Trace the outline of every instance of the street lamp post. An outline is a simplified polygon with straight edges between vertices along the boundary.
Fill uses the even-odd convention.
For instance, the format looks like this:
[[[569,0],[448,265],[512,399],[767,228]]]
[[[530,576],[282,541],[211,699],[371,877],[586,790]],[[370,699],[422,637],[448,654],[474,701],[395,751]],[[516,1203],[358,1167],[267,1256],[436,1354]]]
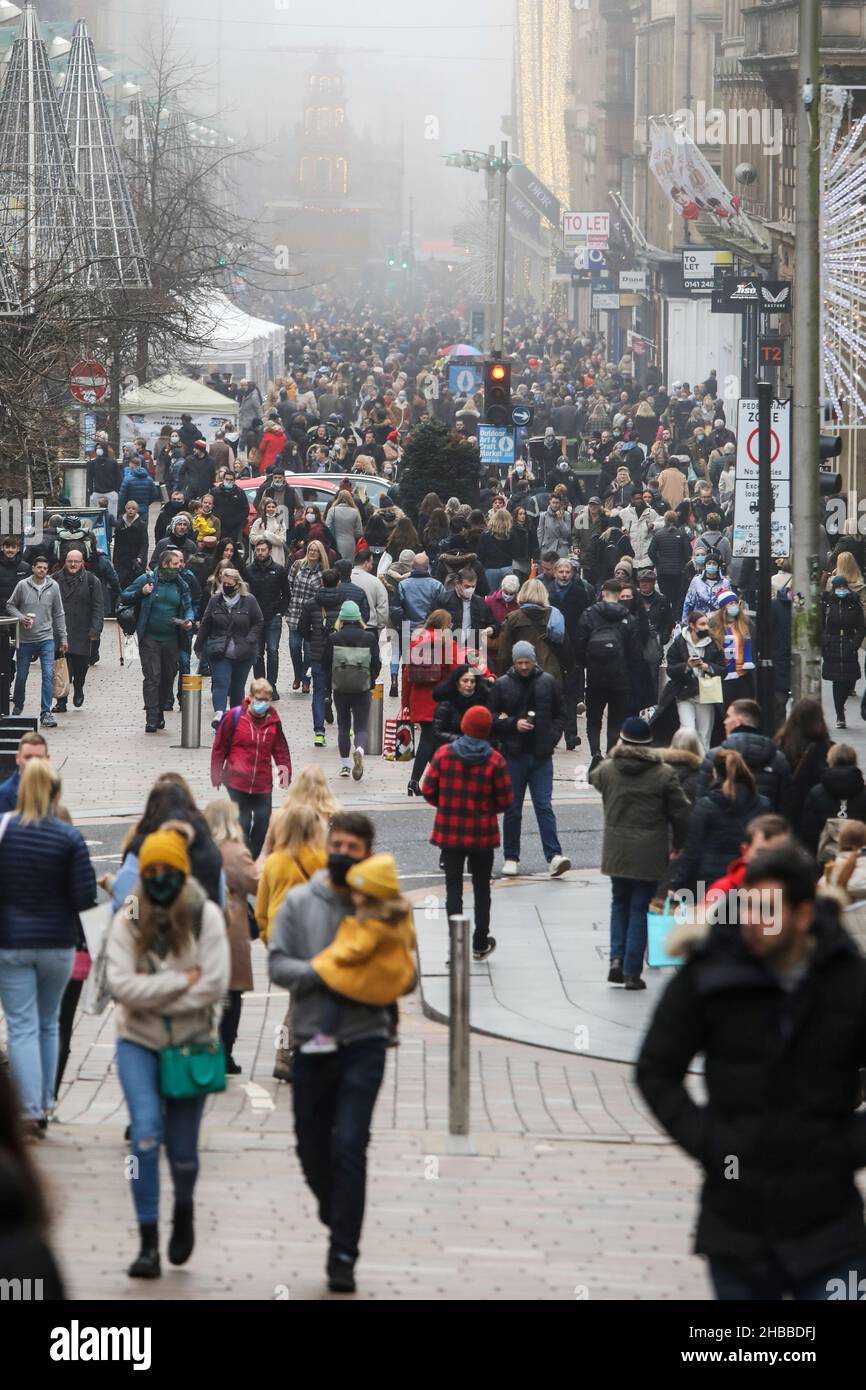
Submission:
[[[504,330],[507,234],[507,200],[508,174],[512,168],[522,164],[520,160],[509,157],[507,141],[502,141],[500,156],[495,155],[495,146],[490,146],[487,153],[467,150],[445,156],[447,166],[485,172],[487,176],[489,219],[492,206],[495,177],[499,175],[497,256],[495,274],[495,305],[491,323],[485,324],[488,330],[495,324],[493,349],[501,354],[504,350]]]

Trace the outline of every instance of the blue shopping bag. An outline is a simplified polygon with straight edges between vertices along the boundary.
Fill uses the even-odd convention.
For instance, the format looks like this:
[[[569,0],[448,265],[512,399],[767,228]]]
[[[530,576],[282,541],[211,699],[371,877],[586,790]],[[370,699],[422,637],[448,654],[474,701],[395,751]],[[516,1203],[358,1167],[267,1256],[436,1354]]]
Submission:
[[[665,943],[670,933],[679,923],[676,913],[668,905],[663,912],[647,912],[647,962],[650,968],[675,967],[684,963],[683,958],[672,957],[666,952]]]

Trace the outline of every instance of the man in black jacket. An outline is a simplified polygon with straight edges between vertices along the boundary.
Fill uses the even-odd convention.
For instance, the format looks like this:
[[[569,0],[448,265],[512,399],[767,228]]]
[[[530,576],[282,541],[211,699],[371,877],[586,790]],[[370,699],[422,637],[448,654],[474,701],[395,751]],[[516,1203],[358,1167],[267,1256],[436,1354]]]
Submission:
[[[562,734],[565,721],[564,705],[559,683],[537,666],[535,650],[531,643],[519,640],[512,649],[512,668],[496,681],[491,699],[495,735],[505,757],[514,796],[503,822],[503,876],[516,877],[519,869],[523,802],[528,787],[551,877],[559,876],[571,868],[571,861],[562,853],[552,801],[553,773],[553,752]]]
[[[678,514],[671,509],[664,514],[665,527],[651,535],[647,556],[657,572],[659,588],[676,611],[681,603],[685,585],[684,571],[691,558],[691,546],[685,533],[680,529]]]
[[[316,595],[305,602],[301,612],[298,629],[303,639],[312,677],[312,714],[314,729],[314,747],[326,747],[325,725],[334,723],[329,673],[321,663],[327,637],[333,632],[343,603],[351,598],[348,589],[358,587],[342,583],[337,569],[330,569],[323,574],[321,587]],[[359,612],[363,612],[359,603]]]
[[[31,564],[22,559],[20,542],[15,536],[7,535],[0,540],[0,613],[5,615],[7,602],[19,581],[31,574]],[[0,680],[11,682],[14,672],[14,649],[9,625],[1,625],[0,630]]]
[[[171,523],[178,514],[186,509],[186,503],[183,489],[176,489],[171,492],[169,499],[160,510],[157,516],[154,529],[154,536],[155,542],[159,542],[166,534]]]
[[[800,849],[780,848],[755,855],[736,901],[729,894],[720,902],[727,920],[713,928],[674,976],[658,1006],[637,1062],[637,1082],[655,1118],[705,1171],[694,1250],[708,1257],[717,1297],[722,1300],[852,1300],[861,1298],[866,1264],[866,1229],[855,1174],[866,1162],[866,1115],[856,1112],[862,1095],[858,1070],[866,1065],[866,961],[840,924],[834,903],[815,897],[813,861]],[[706,1105],[698,1105],[682,1083],[696,1054],[705,1053]]]
[[[571,560],[566,558],[557,560],[554,572],[554,583],[549,587],[550,605],[562,612],[567,636],[574,649],[581,617],[591,601],[589,594]],[[565,741],[567,750],[573,750],[581,743],[577,733],[577,707],[584,699],[584,680],[582,667],[574,665],[563,675],[563,693],[565,708]]]
[[[757,792],[767,797],[770,802],[772,810],[784,814],[787,809],[792,776],[787,760],[771,739],[760,732],[762,717],[761,707],[756,701],[745,698],[733,701],[725,713],[723,723],[726,736],[721,745],[707,752],[696,784],[695,800],[707,794],[713,775],[713,761],[719,749],[732,749],[741,755],[749,767],[755,779]]]
[[[495,634],[496,624],[492,622],[490,611],[485,602],[477,592],[477,575],[475,569],[465,568],[458,573],[453,589],[447,591],[447,596],[440,606],[451,614],[453,630],[459,645],[478,650],[484,650],[487,638]]]
[[[176,485],[176,490],[182,490],[187,503],[194,498],[200,498],[208,492],[212,491],[214,480],[214,464],[208,456],[206,441],[196,440],[190,454],[179,469]]]
[[[611,751],[618,740],[627,705],[630,673],[642,658],[635,621],[620,600],[621,586],[617,580],[609,580],[602,586],[600,600],[585,611],[579,622],[574,645],[577,664],[583,669],[587,709],[587,733],[591,756],[590,771],[602,761],[600,746],[602,717],[607,709],[607,753]]]
[[[276,563],[271,556],[271,542],[261,538],[255,545],[253,558],[247,570],[247,582],[262,611],[263,625],[258,654],[253,665],[253,677],[258,678],[266,676],[274,691],[273,700],[279,700],[277,686],[279,671],[279,646],[283,616],[288,608],[289,598],[288,576],[285,567]]]
[[[98,446],[88,461],[86,471],[86,489],[89,500],[89,506],[94,507],[99,505],[99,498],[105,496],[108,500],[108,510],[113,518],[117,516],[118,499],[123,473],[122,467],[118,460],[107,453],[103,446]]]
[[[213,490],[214,502],[214,514],[219,518],[221,525],[221,539],[229,537],[238,545],[249,517],[249,501],[247,493],[237,486],[234,474],[231,469],[224,469],[222,480]]]

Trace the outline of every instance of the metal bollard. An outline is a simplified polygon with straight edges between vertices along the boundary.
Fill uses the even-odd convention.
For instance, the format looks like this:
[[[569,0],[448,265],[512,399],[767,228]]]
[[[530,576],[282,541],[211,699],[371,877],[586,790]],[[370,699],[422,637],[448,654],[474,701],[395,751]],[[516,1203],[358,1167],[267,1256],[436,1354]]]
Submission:
[[[450,955],[449,1026],[449,1133],[453,1135],[469,1135],[469,979],[470,918],[464,915],[449,917]]]
[[[184,674],[182,678],[181,745],[184,748],[199,748],[201,744],[201,716],[202,682],[201,676]]]
[[[383,752],[383,733],[384,687],[383,683],[378,683],[371,689],[371,701],[368,731],[368,746],[366,751],[368,756],[381,756]]]

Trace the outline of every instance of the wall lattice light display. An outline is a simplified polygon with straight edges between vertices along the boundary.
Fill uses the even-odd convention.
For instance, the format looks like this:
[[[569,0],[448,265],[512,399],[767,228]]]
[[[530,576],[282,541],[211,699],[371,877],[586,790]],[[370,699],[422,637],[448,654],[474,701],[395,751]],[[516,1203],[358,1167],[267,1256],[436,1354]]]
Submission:
[[[845,430],[866,427],[866,116],[852,117],[852,92],[844,87],[826,86],[821,89],[820,132],[820,209],[819,216],[822,368],[824,395],[829,399],[839,426]]]

